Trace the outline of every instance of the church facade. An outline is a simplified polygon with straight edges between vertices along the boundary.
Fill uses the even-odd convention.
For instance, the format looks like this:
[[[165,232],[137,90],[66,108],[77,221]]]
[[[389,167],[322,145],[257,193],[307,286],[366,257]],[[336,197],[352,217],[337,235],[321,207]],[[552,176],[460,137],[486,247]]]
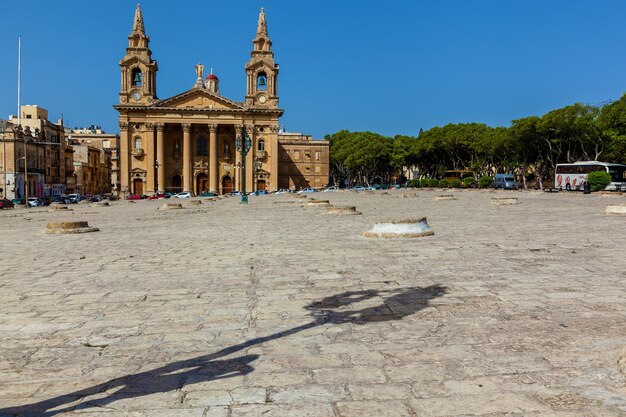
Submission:
[[[260,12],[250,60],[245,64],[246,84],[245,100],[241,102],[224,97],[220,94],[218,77],[211,72],[205,78],[203,64],[196,65],[196,80],[193,88],[169,98],[159,99],[157,95],[157,63],[152,57],[141,11],[138,4],[125,55],[120,62],[121,72],[121,86],[118,105],[114,106],[119,113],[120,139],[120,195],[189,191],[198,194],[207,191],[223,194],[243,190],[244,182],[247,193],[257,190],[275,191],[280,188],[326,187],[329,176],[329,143],[303,135],[294,150],[292,135],[283,135],[279,128],[279,119],[285,111],[279,108],[278,85],[279,65],[275,63],[264,11]],[[237,145],[245,141],[249,138],[250,147],[244,161]],[[289,162],[296,156],[302,160]]]

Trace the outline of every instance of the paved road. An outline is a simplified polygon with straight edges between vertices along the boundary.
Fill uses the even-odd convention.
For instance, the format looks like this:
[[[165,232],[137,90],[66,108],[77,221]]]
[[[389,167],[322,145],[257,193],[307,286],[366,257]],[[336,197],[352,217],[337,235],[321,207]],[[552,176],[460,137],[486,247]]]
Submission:
[[[626,217],[610,217],[603,213],[607,204],[626,202],[624,197],[560,193],[457,191],[453,201],[433,201],[439,191],[317,194],[336,205],[351,204],[364,214],[357,216],[330,216],[321,208],[306,208],[289,195],[252,197],[245,207],[234,197],[180,210],[158,211],[159,202],[117,202],[108,207],[74,205],[71,214],[50,213],[43,208],[0,211],[0,416],[195,417],[294,416],[302,417],[409,416],[415,417],[496,416],[565,417],[626,415],[626,380],[617,363],[626,345]],[[379,220],[426,216],[436,235],[407,241],[366,239],[359,236]],[[52,220],[87,220],[101,232],[70,235],[44,235],[43,228]],[[501,206],[490,204],[491,197],[518,196],[521,205]]]

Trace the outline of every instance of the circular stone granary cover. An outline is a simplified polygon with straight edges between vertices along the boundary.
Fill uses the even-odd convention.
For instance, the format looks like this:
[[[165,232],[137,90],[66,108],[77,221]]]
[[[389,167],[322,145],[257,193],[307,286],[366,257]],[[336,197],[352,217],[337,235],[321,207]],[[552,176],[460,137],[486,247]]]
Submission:
[[[363,236],[369,238],[416,238],[434,235],[433,231],[427,223],[427,219],[424,217],[420,219],[393,220],[389,221],[376,223],[371,230],[363,233]]]
[[[94,227],[90,227],[87,221],[77,221],[75,222],[52,222],[48,223],[45,232],[47,234],[73,234],[95,232],[100,230]]]

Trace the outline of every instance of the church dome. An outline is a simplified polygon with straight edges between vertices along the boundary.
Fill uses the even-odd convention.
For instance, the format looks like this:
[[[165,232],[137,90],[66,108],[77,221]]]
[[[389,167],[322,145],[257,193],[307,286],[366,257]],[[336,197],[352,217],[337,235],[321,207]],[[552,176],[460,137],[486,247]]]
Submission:
[[[215,74],[211,73],[212,74],[207,75],[205,79],[207,80],[211,79],[218,80],[218,78]]]

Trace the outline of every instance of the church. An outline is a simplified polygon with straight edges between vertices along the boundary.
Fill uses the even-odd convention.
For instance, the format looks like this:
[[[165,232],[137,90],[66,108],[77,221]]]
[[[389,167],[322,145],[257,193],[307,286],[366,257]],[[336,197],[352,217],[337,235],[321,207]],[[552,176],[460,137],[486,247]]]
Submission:
[[[244,101],[236,101],[220,95],[219,78],[212,71],[206,76],[203,64],[196,65],[196,79],[191,89],[165,99],[157,98],[157,63],[152,56],[140,6],[136,10],[125,56],[121,60],[121,85],[118,105],[113,106],[119,113],[120,141],[120,195],[187,191],[199,194],[206,191],[222,194],[238,191],[252,192],[258,190],[275,191],[282,188],[298,189],[307,187],[322,188],[329,184],[329,141],[315,140],[309,135],[283,132],[278,122],[284,111],[279,108],[278,83],[279,65],[275,63],[264,10],[260,11],[250,59],[245,65],[246,92]]]

